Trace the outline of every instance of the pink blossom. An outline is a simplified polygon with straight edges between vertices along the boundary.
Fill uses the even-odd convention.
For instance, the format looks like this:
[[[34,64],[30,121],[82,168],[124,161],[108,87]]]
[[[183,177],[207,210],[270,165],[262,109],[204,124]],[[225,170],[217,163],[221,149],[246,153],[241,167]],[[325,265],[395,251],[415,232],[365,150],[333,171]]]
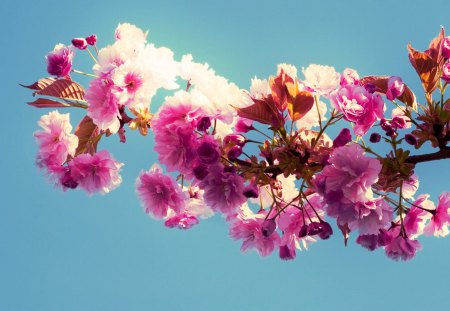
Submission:
[[[87,48],[88,44],[85,38],[75,38],[71,40],[72,44],[72,45],[78,49],[83,50]]]
[[[442,76],[441,78],[446,82],[450,82],[450,62],[448,61],[443,65],[442,72]]]
[[[445,37],[442,44],[442,56],[447,59],[450,58],[450,37]]]
[[[399,128],[404,129],[411,128],[411,123],[409,119],[410,118],[405,115],[405,111],[410,108],[399,106],[401,107],[396,107],[396,108],[392,110],[391,117],[394,122],[395,119],[396,127]],[[399,119],[402,119],[402,121],[400,124]]]
[[[39,147],[36,164],[41,168],[48,167],[52,165],[60,166],[67,160],[68,156],[74,156],[78,143],[78,136],[71,134],[72,128],[69,118],[69,114],[61,114],[56,110],[44,115],[43,115],[38,123],[42,130],[34,132],[34,135],[37,140]]]
[[[69,166],[73,180],[79,184],[77,185],[89,194],[99,192],[103,194],[107,193],[119,186],[122,180],[121,176],[119,174],[120,169],[123,164],[115,160],[106,150],[102,150],[93,155],[87,154],[83,154],[79,155],[69,162]]]
[[[92,118],[94,123],[98,126],[100,130],[109,130],[113,133],[115,133],[119,130],[120,124],[120,116],[118,102],[117,98],[112,94],[113,82],[107,79],[97,78],[91,81],[85,95],[85,97],[88,103],[88,116]]]
[[[90,45],[92,45],[92,46],[96,44],[97,40],[97,36],[94,34],[92,35],[91,35],[85,38],[86,42]]]
[[[204,191],[204,199],[207,205],[211,207],[215,211],[219,211],[227,215],[231,215],[236,212],[237,208],[246,201],[246,197],[243,195],[244,185],[244,179],[235,172],[230,170],[219,163],[218,165],[210,166],[208,175],[198,184]]]
[[[378,234],[379,230],[385,228],[392,220],[392,207],[387,203],[381,197],[375,200],[371,200],[364,202],[357,202],[355,205],[355,209],[357,213],[356,219],[349,223],[349,228],[353,230],[358,229],[360,234],[364,235],[369,234]]]
[[[334,106],[337,110],[343,113],[346,120],[355,123],[354,131],[356,135],[362,136],[368,131],[378,118],[382,118],[384,110],[384,102],[379,94],[370,94],[364,87],[357,85],[344,85],[331,95],[331,99]]]
[[[335,148],[345,146],[348,142],[352,141],[352,137],[349,129],[347,128],[343,128],[338,135],[333,141],[333,147]]]
[[[339,86],[340,82],[340,74],[336,72],[334,67],[314,64],[310,64],[306,69],[302,68],[302,71],[305,77],[304,83],[307,88],[322,95],[327,96]]]
[[[388,88],[386,94],[387,99],[391,100],[391,101],[396,99],[397,98],[402,95],[405,89],[405,86],[401,78],[396,76],[391,76],[388,80]]]
[[[354,144],[334,149],[329,159],[330,164],[323,169],[322,173],[316,176],[316,187],[319,193],[324,194],[328,204],[335,204],[341,201],[341,199],[345,199],[349,202],[363,202],[367,201],[368,192],[371,187],[378,179],[378,175],[381,169],[381,163],[376,159],[366,157],[364,151],[359,145]]]
[[[351,84],[358,85],[359,83],[359,77],[358,72],[353,69],[349,68],[345,68],[341,76],[340,83],[341,86]]]
[[[264,222],[265,216],[264,214],[258,214],[254,215],[250,215],[246,217],[240,216],[231,224],[230,231],[231,237],[235,240],[243,240],[241,248],[242,251],[246,251],[253,248],[262,256],[266,256],[272,253],[276,246],[278,246],[280,238],[278,233],[274,232],[269,236],[266,237],[263,233],[262,226]]]
[[[189,103],[181,103],[177,105],[164,104],[159,112],[152,121],[152,127],[155,134],[155,150],[158,154],[158,159],[162,164],[166,165],[168,171],[178,171],[183,174],[191,174],[195,161],[197,161],[197,149],[198,143],[196,134],[194,133],[198,122],[204,113],[200,108],[196,107]]]
[[[165,220],[164,225],[169,228],[188,229],[199,223],[199,220],[194,216],[184,212],[180,214],[177,214]]]
[[[385,247],[385,251],[388,257],[395,260],[402,260],[404,261],[412,259],[415,255],[416,251],[420,250],[421,248],[419,241],[415,240],[411,240],[400,235],[395,238]]]
[[[218,162],[220,156],[220,152],[218,144],[213,135],[205,135],[198,141],[197,154],[199,159],[202,164],[209,165],[214,164]]]
[[[235,129],[237,132],[246,133],[254,129],[253,124],[252,126],[253,121],[249,120],[250,119],[239,118],[236,124],[235,125]]]
[[[429,195],[420,195],[416,201],[414,201],[412,206],[408,212],[404,217],[403,223],[405,230],[406,234],[410,237],[415,237],[423,234],[424,228],[427,221],[431,217],[430,213],[418,207],[420,207],[431,210],[434,209],[434,203],[428,199]]]
[[[419,185],[419,181],[417,175],[414,174],[410,176],[408,180],[404,180],[402,184],[402,194],[403,198],[407,199],[411,199],[414,195],[418,189]]]
[[[151,215],[158,219],[166,217],[169,209],[172,209],[175,213],[179,213],[184,208],[185,200],[184,196],[180,187],[173,178],[168,175],[162,174],[161,169],[155,164],[149,171],[141,172],[136,182],[136,190],[144,208],[146,213]]]
[[[448,235],[449,231],[448,226],[450,222],[450,192],[443,192],[439,197],[438,204],[436,208],[433,212],[429,223],[424,229],[424,233],[428,235],[440,236],[443,237]]]
[[[59,44],[55,46],[53,51],[48,53],[46,57],[47,65],[47,70],[49,74],[61,77],[67,76],[71,72],[72,68],[72,61],[74,56],[74,52],[73,47],[67,46],[61,45],[63,44]]]

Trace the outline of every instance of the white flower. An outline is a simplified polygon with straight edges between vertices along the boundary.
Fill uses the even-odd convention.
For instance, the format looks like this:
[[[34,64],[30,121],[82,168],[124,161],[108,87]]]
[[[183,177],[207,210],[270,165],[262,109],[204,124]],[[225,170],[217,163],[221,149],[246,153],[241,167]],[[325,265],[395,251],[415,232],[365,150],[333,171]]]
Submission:
[[[310,88],[314,91],[318,93],[326,96],[336,89],[340,83],[340,74],[336,72],[335,67],[314,64],[310,64],[306,69],[302,68],[302,71],[305,77],[304,84]]]

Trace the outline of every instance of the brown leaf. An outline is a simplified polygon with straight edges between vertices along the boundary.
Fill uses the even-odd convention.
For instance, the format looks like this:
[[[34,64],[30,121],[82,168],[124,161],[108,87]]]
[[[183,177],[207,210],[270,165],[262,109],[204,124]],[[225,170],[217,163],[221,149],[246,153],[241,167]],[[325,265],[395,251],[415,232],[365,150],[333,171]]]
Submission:
[[[278,109],[282,111],[285,110],[288,104],[289,96],[289,92],[296,84],[293,78],[287,75],[282,69],[280,73],[277,77],[272,77],[269,79],[269,83],[273,99]]]
[[[313,107],[314,103],[314,98],[310,92],[304,91],[300,91],[296,96],[293,102],[294,103],[288,103],[288,111],[292,121],[296,121],[300,119]]]
[[[347,245],[348,239],[351,231],[347,223],[343,225],[338,224],[338,226],[342,233],[344,238],[344,243],[346,247]]]
[[[64,79],[60,79],[55,81],[41,90],[36,92],[36,94],[56,97],[63,98],[80,100],[84,100],[84,90],[82,86],[75,82],[68,80]]]
[[[391,76],[367,76],[360,79],[360,83],[364,86],[369,84],[375,88],[375,91],[384,94],[386,94],[388,87],[388,81]],[[409,87],[405,83],[405,88],[404,93],[398,97],[398,101],[399,100],[408,106],[415,108],[415,96]]]
[[[45,98],[39,98],[32,102],[28,102],[27,104],[34,107],[39,108],[62,108],[69,107],[71,106],[62,102]]]
[[[40,91],[52,84],[52,83],[56,81],[56,78],[51,77],[47,77],[47,78],[40,79],[40,80],[30,85],[27,85],[19,84],[20,86],[34,90]]]
[[[442,66],[438,63],[438,60],[433,59],[428,53],[420,52],[412,48],[410,44],[408,44],[409,58],[410,61],[413,66],[421,79],[422,85],[426,93],[431,94],[437,87],[442,74],[441,69]]]
[[[80,122],[77,127],[74,134],[79,138],[78,146],[76,150],[75,155],[86,153],[91,153],[91,154],[95,153],[97,149],[97,145],[102,135],[98,131],[97,127],[89,116],[85,116]]]
[[[250,106],[242,108],[234,107],[240,117],[245,118],[265,124],[271,125],[275,128],[280,128],[284,124],[282,115],[279,113],[271,95],[266,98],[262,99],[256,99],[252,98],[254,104]]]
[[[430,42],[429,47],[425,52],[427,54],[442,67],[445,61],[444,57],[442,55],[442,45],[444,41],[445,36],[445,32],[443,26],[438,36],[436,37]]]

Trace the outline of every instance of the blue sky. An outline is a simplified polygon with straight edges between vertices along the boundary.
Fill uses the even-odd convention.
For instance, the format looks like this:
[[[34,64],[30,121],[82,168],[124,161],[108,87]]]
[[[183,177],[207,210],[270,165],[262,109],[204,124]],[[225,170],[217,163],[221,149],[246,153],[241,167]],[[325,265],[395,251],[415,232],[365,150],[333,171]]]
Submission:
[[[355,310],[376,310],[398,308],[412,310],[448,308],[450,247],[450,238],[422,238],[423,250],[411,262],[399,263],[387,259],[382,251],[370,253],[354,244],[354,236],[346,249],[338,234],[311,247],[309,251],[298,254],[296,261],[282,262],[275,255],[264,259],[254,253],[242,254],[239,250],[240,244],[229,239],[227,226],[221,217],[212,218],[189,231],[168,230],[144,214],[134,193],[134,181],[140,170],[148,168],[155,160],[152,139],[131,135],[124,146],[113,138],[101,143],[101,147],[110,149],[116,158],[124,162],[122,186],[107,196],[97,195],[90,197],[79,191],[62,193],[51,186],[33,164],[36,148],[32,134],[37,128],[36,122],[45,111],[26,106],[32,95],[16,83],[31,83],[45,75],[44,55],[58,42],[69,43],[71,38],[97,33],[100,47],[112,42],[113,32],[119,22],[129,22],[150,31],[149,40],[157,45],[171,47],[177,58],[191,52],[195,60],[209,63],[218,73],[247,89],[253,76],[265,77],[275,72],[278,62],[292,63],[299,68],[315,63],[335,66],[338,71],[351,66],[362,75],[377,74],[399,75],[419,95],[421,88],[407,57],[406,45],[410,41],[417,49],[425,49],[442,25],[450,29],[448,1],[284,1],[280,3],[270,1],[128,1],[115,4],[82,1],[72,2],[51,1],[21,2],[4,1],[0,4],[2,73],[1,80],[3,120],[0,124],[2,148],[0,158],[2,165],[0,235],[0,310],[272,310],[276,309]],[[421,166],[416,170],[421,179],[420,193],[430,193],[435,202],[441,191],[450,190],[448,175],[450,164],[448,160]],[[87,57],[79,62],[80,67],[88,68]],[[156,108],[163,98],[159,96],[154,102]],[[77,120],[82,116],[76,113],[71,118]]]

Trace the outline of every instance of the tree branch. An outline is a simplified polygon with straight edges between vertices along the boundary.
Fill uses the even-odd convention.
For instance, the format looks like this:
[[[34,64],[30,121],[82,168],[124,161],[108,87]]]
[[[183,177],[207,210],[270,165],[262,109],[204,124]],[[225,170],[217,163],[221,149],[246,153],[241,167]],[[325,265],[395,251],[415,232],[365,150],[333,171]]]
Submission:
[[[406,163],[416,164],[418,163],[425,162],[450,158],[450,147],[445,147],[438,151],[438,152],[426,154],[410,156],[406,159]]]

